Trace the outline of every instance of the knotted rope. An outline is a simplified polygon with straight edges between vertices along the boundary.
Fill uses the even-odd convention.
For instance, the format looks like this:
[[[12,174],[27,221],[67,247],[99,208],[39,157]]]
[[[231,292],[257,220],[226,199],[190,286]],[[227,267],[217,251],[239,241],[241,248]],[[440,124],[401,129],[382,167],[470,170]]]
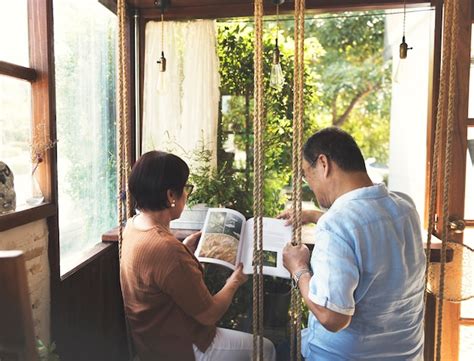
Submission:
[[[295,47],[294,70],[294,96],[293,129],[292,164],[293,173],[292,188],[292,200],[293,204],[292,211],[293,230],[292,235],[292,245],[301,245],[301,234],[302,222],[301,218],[302,204],[302,155],[304,103],[303,102],[304,80],[304,30],[305,0],[295,0],[295,11],[294,16],[295,20],[294,41]],[[292,359],[301,360],[301,296],[298,289],[293,288],[291,294],[290,331],[291,339],[290,350]]]
[[[440,81],[435,130],[435,139],[433,149],[433,157],[431,167],[428,228],[427,241],[427,255],[425,277],[425,289],[427,290],[429,276],[431,247],[431,238],[434,231],[438,189],[438,170],[444,163],[442,185],[442,202],[441,206],[443,216],[441,226],[441,238],[442,242],[439,281],[439,294],[437,307],[436,360],[441,360],[443,313],[445,281],[446,255],[448,241],[450,176],[452,165],[452,152],[455,115],[455,103],[457,95],[456,84],[457,69],[456,64],[459,21],[459,4],[457,0],[446,0],[444,7],[443,45]],[[445,131],[446,137],[444,152],[442,154],[442,136]],[[425,307],[426,305],[426,291],[425,293]]]
[[[263,173],[264,169],[263,150],[264,108],[264,83],[263,60],[263,0],[255,0],[254,7],[255,36],[254,53],[254,178],[253,193],[254,203],[253,207],[254,215],[254,234],[253,257],[253,360],[263,360],[263,254],[263,231],[262,227],[263,207]]]
[[[119,257],[121,257],[123,234],[123,222],[131,216],[131,204],[128,189],[128,178],[130,166],[130,134],[129,111],[128,97],[129,85],[129,77],[127,65],[126,51],[127,47],[126,40],[126,7],[125,0],[118,0],[117,6],[118,26],[118,40],[119,44],[118,51],[118,93],[117,91],[118,103],[117,140],[117,176],[118,198],[117,203],[118,211],[119,233]],[[125,203],[125,212],[124,209],[124,201]]]

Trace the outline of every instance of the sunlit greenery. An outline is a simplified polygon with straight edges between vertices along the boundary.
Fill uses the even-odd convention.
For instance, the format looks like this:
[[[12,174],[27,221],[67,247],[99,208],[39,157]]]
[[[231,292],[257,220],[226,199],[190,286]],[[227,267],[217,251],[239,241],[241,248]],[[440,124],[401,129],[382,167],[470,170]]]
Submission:
[[[350,132],[361,147],[365,158],[374,158],[380,163],[386,163],[388,158],[390,106],[391,96],[390,62],[384,58],[384,15],[377,14],[368,17],[366,13],[353,14],[349,17],[342,13],[340,17],[323,17],[306,20],[305,52],[304,127],[305,138],[319,129],[329,126],[338,126]],[[237,209],[249,217],[252,212],[253,160],[253,92],[254,88],[253,49],[254,37],[253,22],[245,20],[218,22],[218,48],[221,82],[221,98],[218,140],[218,168],[213,170],[209,165],[210,155],[204,156],[199,149],[196,154],[204,166],[195,170],[192,179],[197,184],[197,191],[192,198],[192,202],[204,202],[214,206],[227,206]],[[265,102],[265,132],[264,136],[265,172],[265,215],[273,216],[281,210],[287,200],[284,190],[288,191],[291,181],[293,94],[293,31],[291,22],[283,21],[278,35],[281,53],[281,65],[286,79],[282,90],[275,90],[269,86],[269,78],[275,34],[275,22],[265,22],[264,42]],[[311,199],[311,192],[304,192],[307,200]]]

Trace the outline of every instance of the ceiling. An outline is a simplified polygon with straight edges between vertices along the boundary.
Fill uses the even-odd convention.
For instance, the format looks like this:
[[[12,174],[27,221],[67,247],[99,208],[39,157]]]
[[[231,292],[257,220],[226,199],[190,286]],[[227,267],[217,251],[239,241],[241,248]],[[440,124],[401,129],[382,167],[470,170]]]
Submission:
[[[254,0],[171,0],[171,5],[165,14],[167,19],[220,18],[246,16],[251,16],[253,13]],[[379,8],[390,8],[403,7],[403,0],[306,0],[306,7],[309,12],[314,13],[332,11],[359,10],[366,10]],[[161,13],[154,3],[154,0],[127,0],[130,7],[134,9],[139,9],[141,15],[146,19],[158,19]],[[282,13],[288,13],[293,12],[294,0],[286,0],[284,4],[280,7]],[[428,5],[436,0],[406,0],[407,6]],[[271,0],[264,0],[265,14],[271,15],[275,13],[275,7]]]

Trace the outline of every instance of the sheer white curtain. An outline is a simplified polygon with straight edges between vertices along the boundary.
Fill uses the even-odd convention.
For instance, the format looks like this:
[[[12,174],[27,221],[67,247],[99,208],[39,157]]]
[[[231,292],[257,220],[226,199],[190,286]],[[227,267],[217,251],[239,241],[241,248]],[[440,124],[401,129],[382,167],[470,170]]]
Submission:
[[[191,162],[193,153],[197,148],[203,145],[213,152],[215,158],[216,149],[219,91],[219,80],[215,22],[200,20],[186,23],[178,22],[164,22],[164,50],[167,61],[167,68],[165,73],[160,73],[157,62],[161,54],[161,24],[157,22],[148,22],[146,28],[145,50],[143,134],[143,152],[154,149],[170,151],[183,157],[186,161]],[[159,76],[164,76],[164,88],[162,92],[158,90]]]

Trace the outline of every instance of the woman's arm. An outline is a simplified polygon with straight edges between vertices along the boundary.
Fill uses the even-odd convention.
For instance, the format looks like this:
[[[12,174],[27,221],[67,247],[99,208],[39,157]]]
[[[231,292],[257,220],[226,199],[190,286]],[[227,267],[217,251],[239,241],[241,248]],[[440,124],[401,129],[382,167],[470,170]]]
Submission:
[[[206,325],[214,325],[219,321],[228,309],[237,290],[240,286],[246,282],[248,277],[243,272],[243,265],[240,264],[226,282],[223,288],[213,296],[211,304],[209,308],[194,317],[199,323]]]

